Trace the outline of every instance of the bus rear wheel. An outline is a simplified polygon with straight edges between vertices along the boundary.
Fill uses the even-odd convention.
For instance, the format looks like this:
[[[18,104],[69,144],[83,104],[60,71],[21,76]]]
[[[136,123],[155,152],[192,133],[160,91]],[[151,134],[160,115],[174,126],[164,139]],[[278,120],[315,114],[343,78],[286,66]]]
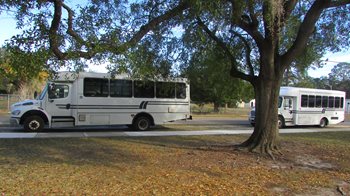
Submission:
[[[327,125],[327,119],[326,118],[322,118],[320,121],[319,127],[322,128],[326,127]]]
[[[43,130],[44,126],[44,121],[41,117],[34,115],[32,116],[30,116],[25,119],[24,123],[24,127],[25,131],[34,132],[34,131],[39,132]]]
[[[285,125],[284,118],[281,116],[279,116],[278,119],[278,128],[280,129],[284,127],[285,127]]]
[[[144,116],[142,116],[138,117],[134,122],[133,125],[134,129],[141,131],[145,131],[149,129],[151,125],[151,121],[148,117]]]

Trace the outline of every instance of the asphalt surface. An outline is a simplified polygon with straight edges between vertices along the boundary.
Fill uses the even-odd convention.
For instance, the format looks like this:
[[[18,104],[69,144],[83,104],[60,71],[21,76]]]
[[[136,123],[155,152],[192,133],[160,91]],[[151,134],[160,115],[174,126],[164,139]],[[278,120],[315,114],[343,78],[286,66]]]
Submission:
[[[206,135],[221,135],[244,134],[251,134],[254,128],[250,126],[248,120],[243,120],[224,118],[225,119],[211,118],[200,118],[188,121],[177,121],[168,124],[181,124],[198,126],[202,125],[204,129],[211,129],[209,130],[183,131],[178,131],[174,128],[169,130],[161,126],[157,126],[150,131],[139,132],[130,130],[127,126],[106,126],[84,127],[67,128],[57,129],[44,129],[44,131],[39,133],[32,132],[32,133],[25,132],[21,127],[9,127],[9,114],[0,114],[0,138],[75,138],[98,137],[125,137],[172,136]],[[319,132],[342,131],[350,131],[350,122],[345,122],[338,125],[333,125],[326,128],[319,128],[315,126],[309,126],[285,128],[280,130],[280,133],[302,133]]]
[[[4,126],[8,126],[9,124],[9,122],[10,114],[6,113],[0,113],[0,127]]]

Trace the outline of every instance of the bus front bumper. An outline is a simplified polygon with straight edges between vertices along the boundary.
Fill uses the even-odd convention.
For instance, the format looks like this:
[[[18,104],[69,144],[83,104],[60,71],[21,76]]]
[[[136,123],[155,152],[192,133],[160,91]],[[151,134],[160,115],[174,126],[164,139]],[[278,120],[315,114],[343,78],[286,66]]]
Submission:
[[[15,117],[11,117],[10,120],[10,126],[13,127],[19,127],[20,125],[20,119]]]

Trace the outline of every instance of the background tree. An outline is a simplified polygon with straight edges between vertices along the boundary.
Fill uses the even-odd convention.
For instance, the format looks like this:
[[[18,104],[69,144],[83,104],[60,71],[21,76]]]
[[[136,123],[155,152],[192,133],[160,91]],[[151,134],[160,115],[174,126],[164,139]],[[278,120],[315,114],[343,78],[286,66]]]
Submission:
[[[18,90],[21,95],[21,99],[33,98],[34,91],[40,91],[42,87],[50,72],[47,66],[47,59],[46,57],[47,51],[27,52],[23,51],[17,47],[8,47],[1,49],[0,62],[0,75],[2,79],[2,89],[6,89],[8,94]]]
[[[214,112],[219,112],[219,107],[228,104],[235,107],[238,102],[249,100],[253,98],[253,90],[250,84],[238,79],[232,78],[229,73],[230,67],[221,52],[218,52],[218,48],[212,45],[211,51],[207,46],[204,51],[199,51],[192,56],[189,66],[185,69],[183,74],[190,80],[191,88],[191,100],[199,104],[210,103],[214,103]]]
[[[345,91],[346,93],[346,97],[350,97],[350,63],[347,63],[343,62],[345,63],[340,63],[336,65],[332,68],[331,72],[328,77],[328,86],[334,90],[338,90]]]

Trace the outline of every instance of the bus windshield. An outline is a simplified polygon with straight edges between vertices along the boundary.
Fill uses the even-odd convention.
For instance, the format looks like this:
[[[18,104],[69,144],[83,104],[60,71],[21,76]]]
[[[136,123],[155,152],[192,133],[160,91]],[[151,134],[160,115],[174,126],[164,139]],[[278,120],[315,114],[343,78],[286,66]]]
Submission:
[[[48,85],[46,85],[39,96],[38,97],[37,99],[39,100],[43,100],[47,91]]]

